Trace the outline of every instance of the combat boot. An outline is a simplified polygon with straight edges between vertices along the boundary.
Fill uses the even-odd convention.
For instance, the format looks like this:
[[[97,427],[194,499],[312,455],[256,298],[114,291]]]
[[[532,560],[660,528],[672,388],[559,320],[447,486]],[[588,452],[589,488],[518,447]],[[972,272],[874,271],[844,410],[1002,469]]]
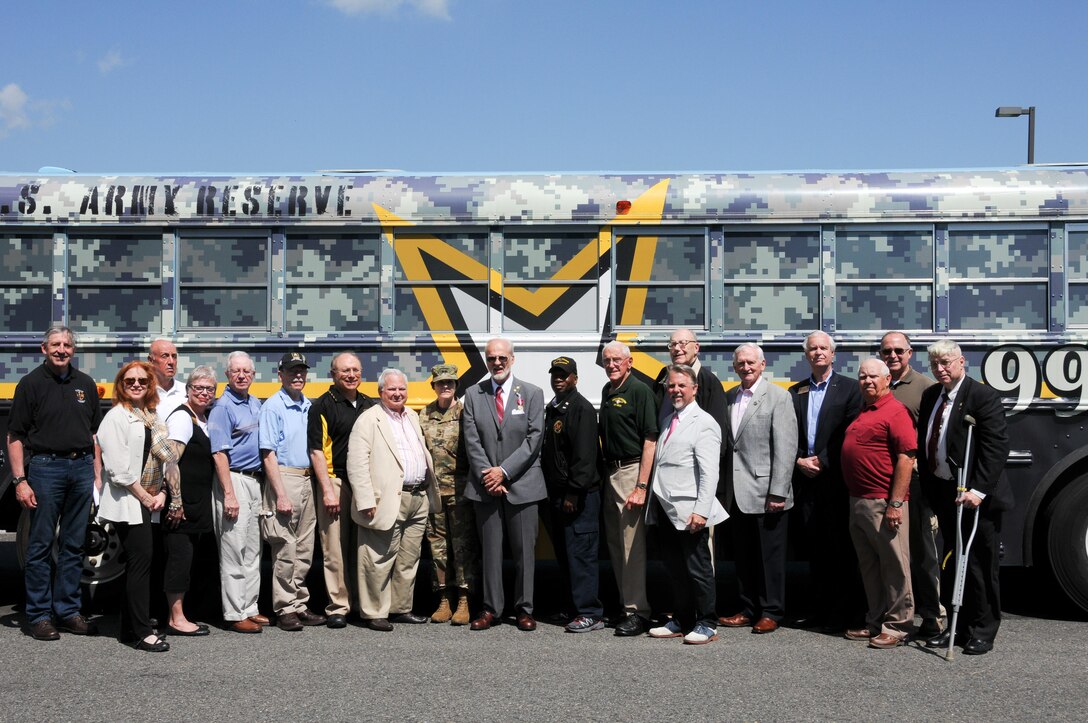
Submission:
[[[456,609],[452,617],[452,624],[457,625],[464,625],[469,623],[470,619],[469,606],[467,592],[463,590],[459,590],[458,595],[458,599]]]
[[[440,591],[440,602],[438,607],[431,616],[432,623],[449,623],[453,615],[450,604],[449,593],[444,589]]]

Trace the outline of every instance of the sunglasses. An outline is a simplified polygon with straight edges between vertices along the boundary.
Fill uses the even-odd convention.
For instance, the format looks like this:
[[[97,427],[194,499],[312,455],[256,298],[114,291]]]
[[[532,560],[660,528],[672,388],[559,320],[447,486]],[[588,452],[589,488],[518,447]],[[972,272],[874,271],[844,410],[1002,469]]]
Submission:
[[[506,363],[510,358],[506,356],[486,356],[485,358],[488,363]]]
[[[123,378],[123,383],[126,388],[147,387],[149,383],[149,377],[141,377],[139,378]]]
[[[910,349],[900,348],[882,348],[880,351],[882,355],[888,356],[893,354],[901,356],[910,351]]]

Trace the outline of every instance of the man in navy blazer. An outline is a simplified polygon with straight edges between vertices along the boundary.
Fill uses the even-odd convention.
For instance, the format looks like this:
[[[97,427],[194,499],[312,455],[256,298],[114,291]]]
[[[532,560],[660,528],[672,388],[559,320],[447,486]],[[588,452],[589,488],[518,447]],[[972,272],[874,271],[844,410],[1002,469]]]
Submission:
[[[815,331],[806,337],[803,348],[811,373],[809,377],[794,384],[790,389],[798,424],[798,446],[793,475],[795,506],[791,512],[791,535],[796,533],[797,549],[804,549],[809,563],[811,593],[808,612],[797,617],[807,626],[823,626],[840,631],[855,622],[866,609],[856,555],[849,534],[849,505],[840,460],[847,427],[859,415],[861,400],[857,381],[833,371],[836,346],[835,340],[823,331]]]
[[[544,404],[542,389],[512,376],[514,353],[512,342],[503,338],[494,338],[486,345],[485,360],[491,376],[465,393],[462,419],[464,440],[469,463],[469,476],[464,497],[473,503],[482,546],[483,610],[470,626],[472,630],[485,630],[498,623],[504,609],[502,574],[504,527],[509,535],[509,541],[516,568],[515,583],[515,613],[519,630],[535,631],[536,623],[533,617],[533,589],[538,518],[537,503],[548,496],[539,460],[543,438]]]
[[[1009,449],[1006,418],[1000,395],[989,387],[975,381],[965,374],[965,359],[958,344],[950,340],[941,340],[928,347],[930,367],[937,382],[923,393],[918,420],[918,465],[924,493],[938,518],[943,544],[943,559],[953,552],[944,568],[940,586],[942,603],[950,610],[955,571],[956,505],[963,505],[963,541],[968,540],[976,508],[978,516],[978,530],[969,555],[964,597],[957,623],[965,632],[964,654],[983,655],[991,650],[1000,625],[999,558],[998,553],[1002,511],[1014,506],[1012,491],[1004,472]],[[957,491],[957,472],[963,465],[967,451],[968,415],[975,420],[965,491]],[[928,640],[927,647],[945,648],[953,631],[949,627],[943,633]]]

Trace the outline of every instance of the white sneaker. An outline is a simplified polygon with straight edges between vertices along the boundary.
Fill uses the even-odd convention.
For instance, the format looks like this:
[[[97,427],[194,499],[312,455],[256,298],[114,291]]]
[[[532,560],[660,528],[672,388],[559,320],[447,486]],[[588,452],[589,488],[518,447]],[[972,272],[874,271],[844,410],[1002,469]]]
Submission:
[[[654,638],[674,638],[682,636],[682,632],[678,623],[674,620],[670,619],[665,625],[652,628],[647,633]]]
[[[704,625],[696,625],[696,627],[684,637],[683,644],[698,645],[706,644],[717,640],[718,638],[716,631]]]

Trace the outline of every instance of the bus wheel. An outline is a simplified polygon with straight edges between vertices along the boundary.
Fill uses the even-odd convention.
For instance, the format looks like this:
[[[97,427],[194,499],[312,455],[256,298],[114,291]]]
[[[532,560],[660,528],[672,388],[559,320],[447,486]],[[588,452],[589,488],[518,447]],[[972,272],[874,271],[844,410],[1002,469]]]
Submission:
[[[1056,579],[1071,600],[1083,609],[1088,610],[1088,474],[1074,481],[1056,497],[1050,506],[1047,543],[1050,565]]]

